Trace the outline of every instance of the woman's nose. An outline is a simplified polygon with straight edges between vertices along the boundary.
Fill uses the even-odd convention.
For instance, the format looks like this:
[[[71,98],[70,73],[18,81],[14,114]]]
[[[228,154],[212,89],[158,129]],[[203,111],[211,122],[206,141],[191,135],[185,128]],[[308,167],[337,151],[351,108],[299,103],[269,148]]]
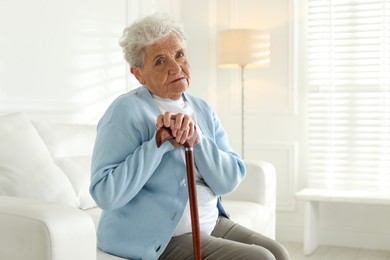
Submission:
[[[175,60],[171,60],[169,63],[169,74],[176,74],[180,72],[181,70],[181,68],[180,63]]]

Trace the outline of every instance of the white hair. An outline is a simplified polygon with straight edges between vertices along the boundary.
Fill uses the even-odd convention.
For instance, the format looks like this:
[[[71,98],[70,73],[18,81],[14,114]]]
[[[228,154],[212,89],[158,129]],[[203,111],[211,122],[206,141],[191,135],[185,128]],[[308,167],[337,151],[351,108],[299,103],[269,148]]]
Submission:
[[[124,56],[129,65],[139,67],[137,68],[142,68],[144,61],[143,49],[147,46],[154,44],[154,43],[163,39],[174,33],[181,39],[184,46],[186,38],[182,25],[178,23],[165,14],[154,14],[140,19],[124,29],[123,34],[119,41],[119,43],[123,50]]]

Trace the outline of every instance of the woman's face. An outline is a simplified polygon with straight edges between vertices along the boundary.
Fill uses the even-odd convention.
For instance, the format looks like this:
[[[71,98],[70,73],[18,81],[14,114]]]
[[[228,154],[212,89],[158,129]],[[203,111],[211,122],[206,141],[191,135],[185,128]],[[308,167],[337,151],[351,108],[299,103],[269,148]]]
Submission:
[[[163,98],[167,98],[175,100],[179,99],[181,95],[189,86],[190,79],[189,64],[183,44],[181,40],[174,33],[164,39],[144,48],[144,63],[143,68],[131,67],[131,71],[141,84],[145,84],[151,93]]]

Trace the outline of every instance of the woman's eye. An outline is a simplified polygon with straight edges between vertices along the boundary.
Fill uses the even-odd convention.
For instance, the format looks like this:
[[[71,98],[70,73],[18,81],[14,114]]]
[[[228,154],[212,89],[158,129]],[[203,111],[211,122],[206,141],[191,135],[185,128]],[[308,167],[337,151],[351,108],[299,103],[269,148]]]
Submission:
[[[177,58],[181,58],[184,57],[184,52],[180,51],[181,52],[178,52],[176,56]]]
[[[164,63],[164,60],[162,59],[157,59],[155,63],[155,65],[160,65]]]

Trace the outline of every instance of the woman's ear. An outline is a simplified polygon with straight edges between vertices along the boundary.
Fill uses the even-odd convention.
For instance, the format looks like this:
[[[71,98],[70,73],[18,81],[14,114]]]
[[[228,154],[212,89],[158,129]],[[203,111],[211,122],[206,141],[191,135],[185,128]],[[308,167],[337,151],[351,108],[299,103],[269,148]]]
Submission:
[[[135,66],[131,66],[130,68],[130,72],[134,75],[139,82],[139,83],[143,85],[146,84],[146,80],[143,78],[141,70],[137,67]]]

